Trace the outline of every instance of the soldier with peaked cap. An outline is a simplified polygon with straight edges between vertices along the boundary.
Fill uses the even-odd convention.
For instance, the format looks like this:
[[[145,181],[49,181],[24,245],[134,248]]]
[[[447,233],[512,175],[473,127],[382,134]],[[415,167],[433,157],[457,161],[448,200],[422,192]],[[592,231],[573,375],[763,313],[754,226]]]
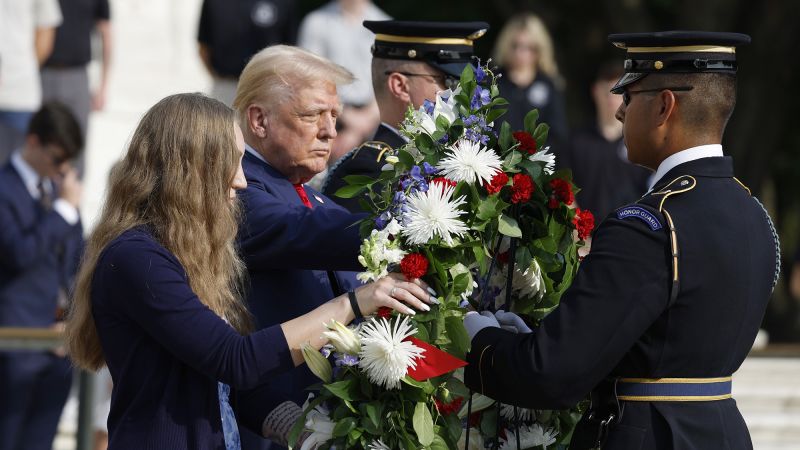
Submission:
[[[623,125],[629,160],[655,171],[653,186],[643,198],[608,215],[595,232],[591,253],[584,259],[573,284],[563,295],[560,306],[532,331],[521,324],[518,335],[498,327],[519,320],[512,313],[468,313],[464,323],[473,341],[464,379],[469,387],[503,402],[536,409],[557,409],[571,407],[589,395],[591,404],[571,439],[571,449],[752,449],[749,433],[731,393],[731,375],[738,369],[751,348],[779,273],[778,240],[772,222],[761,203],[734,177],[732,159],[722,154],[721,137],[735,104],[735,47],[750,42],[749,36],[734,33],[666,32],[610,35],[612,43],[627,50],[624,75],[612,89],[625,99],[616,114]]]
[[[398,131],[409,106],[418,109],[426,99],[434,102],[436,94],[456,84],[462,71],[471,61],[473,54],[473,41],[483,35],[489,27],[485,22],[415,22],[389,20],[385,21],[365,21],[364,26],[375,33],[375,41],[373,46],[372,75],[373,86],[381,117],[381,123],[372,140],[346,154],[331,167],[321,191],[352,212],[362,211],[357,198],[344,199],[333,196],[339,188],[347,185],[343,178],[349,175],[363,175],[378,178],[386,150],[400,147],[407,141]]]

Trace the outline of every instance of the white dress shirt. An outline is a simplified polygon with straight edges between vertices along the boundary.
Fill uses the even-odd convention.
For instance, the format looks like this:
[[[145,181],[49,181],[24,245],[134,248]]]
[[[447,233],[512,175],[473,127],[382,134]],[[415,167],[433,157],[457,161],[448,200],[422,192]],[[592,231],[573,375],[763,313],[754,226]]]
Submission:
[[[721,144],[710,144],[700,146],[692,147],[678,152],[666,158],[659,166],[655,173],[650,179],[650,184],[648,190],[648,194],[653,188],[670,170],[679,165],[687,162],[703,158],[712,157],[720,157],[724,156]]]

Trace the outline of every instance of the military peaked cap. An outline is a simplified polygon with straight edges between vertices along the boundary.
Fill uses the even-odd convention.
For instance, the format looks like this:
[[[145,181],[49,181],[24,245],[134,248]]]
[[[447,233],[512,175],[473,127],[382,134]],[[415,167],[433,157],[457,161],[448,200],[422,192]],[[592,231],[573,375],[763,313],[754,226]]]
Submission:
[[[490,28],[486,22],[433,22],[388,20],[386,21],[364,21],[363,25],[375,34],[375,41],[372,49],[373,57],[378,58],[419,61],[427,63],[453,77],[459,77],[465,66],[470,63],[473,55],[473,41],[483,35]]]
[[[643,78],[650,73],[735,73],[737,69],[735,50],[737,46],[749,44],[751,40],[750,36],[738,33],[695,31],[666,31],[649,33],[628,33],[612,34],[607,37],[612,44],[627,51],[624,65],[625,73],[610,91],[617,94],[623,93],[623,88]]]

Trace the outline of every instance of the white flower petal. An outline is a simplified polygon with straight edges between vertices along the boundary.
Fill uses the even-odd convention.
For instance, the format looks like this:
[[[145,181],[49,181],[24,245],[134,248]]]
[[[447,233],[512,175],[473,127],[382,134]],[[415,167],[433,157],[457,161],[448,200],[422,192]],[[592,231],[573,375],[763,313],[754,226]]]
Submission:
[[[392,450],[391,448],[380,439],[376,439],[372,443],[368,445],[367,449],[370,450]]]
[[[360,332],[361,344],[359,367],[365,371],[371,382],[385,387],[389,389],[399,389],[400,381],[406,374],[409,367],[416,367],[416,358],[420,357],[424,350],[404,339],[416,333],[406,316],[399,320],[394,320],[394,327],[390,322],[383,318],[378,319],[374,318],[363,325]]]
[[[544,172],[549,175],[553,175],[555,167],[555,162],[556,158],[554,154],[549,153],[549,147],[546,147],[541,150],[531,155],[528,159],[535,162],[545,162]]]
[[[433,183],[426,192],[416,192],[408,197],[408,211],[405,217],[406,226],[403,233],[408,243],[415,245],[425,244],[435,236],[441,237],[448,245],[452,245],[452,235],[462,236],[468,230],[465,224],[458,217],[465,213],[457,208],[466,202],[463,196],[454,201],[450,201],[454,191],[454,187]]]
[[[552,444],[556,441],[557,433],[553,428],[544,429],[540,424],[536,423],[531,426],[522,426],[519,428],[520,438],[520,448],[530,448],[540,446],[548,446]],[[517,449],[516,434],[513,430],[507,430],[507,439],[503,440],[500,450],[508,450]]]
[[[490,182],[496,173],[501,170],[502,162],[500,158],[494,151],[483,146],[479,143],[461,139],[451,149],[450,153],[438,163],[437,168],[441,170],[441,175],[455,182],[463,181],[470,184],[477,182],[481,184]]]

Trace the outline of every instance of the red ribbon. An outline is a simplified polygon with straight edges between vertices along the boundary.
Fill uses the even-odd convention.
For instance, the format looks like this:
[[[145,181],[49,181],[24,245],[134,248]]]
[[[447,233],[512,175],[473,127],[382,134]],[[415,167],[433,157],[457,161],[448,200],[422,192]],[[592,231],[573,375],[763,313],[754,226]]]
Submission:
[[[409,367],[407,374],[417,381],[422,381],[439,376],[457,369],[466,366],[467,362],[459,359],[439,349],[432,345],[413,337],[406,338],[406,340],[423,349],[424,351],[420,357],[416,359],[416,368]]]

